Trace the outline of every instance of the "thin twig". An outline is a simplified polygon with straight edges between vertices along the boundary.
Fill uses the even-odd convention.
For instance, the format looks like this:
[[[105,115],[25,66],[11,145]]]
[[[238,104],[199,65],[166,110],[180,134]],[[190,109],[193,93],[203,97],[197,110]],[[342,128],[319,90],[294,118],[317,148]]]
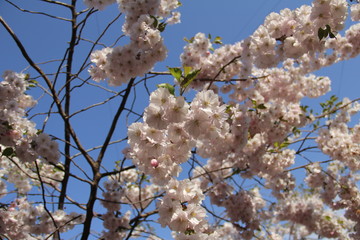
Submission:
[[[65,21],[69,22],[72,20],[64,18],[52,15],[49,14],[44,12],[40,12],[32,11],[20,8],[20,7],[13,3],[8,0],[4,0],[20,11],[28,13],[42,15],[52,18]]]
[[[36,160],[35,163],[35,164],[37,172],[41,187],[43,203],[44,208],[47,213],[51,219],[55,228],[58,229],[57,223],[56,222],[54,218],[50,212],[47,208],[47,205],[45,195],[45,189],[44,184],[40,175],[40,171]],[[57,229],[57,231],[55,231],[59,240],[61,239],[60,237],[60,233]]]

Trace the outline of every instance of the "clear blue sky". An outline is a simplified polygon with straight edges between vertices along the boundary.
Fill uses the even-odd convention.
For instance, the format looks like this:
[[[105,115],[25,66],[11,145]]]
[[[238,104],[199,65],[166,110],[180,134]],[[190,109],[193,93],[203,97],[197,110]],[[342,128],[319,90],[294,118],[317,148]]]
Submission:
[[[175,67],[180,65],[179,58],[185,43],[183,37],[190,38],[199,32],[209,33],[213,36],[221,36],[225,44],[232,44],[249,36],[263,21],[266,15],[273,11],[277,12],[281,9],[286,8],[294,9],[302,4],[309,4],[309,0],[298,1],[276,0],[271,1],[267,0],[250,1],[228,0],[221,1],[215,0],[194,0],[190,1],[182,0],[183,6],[178,9],[182,15],[182,24],[168,26],[163,35],[169,51],[168,59],[163,63],[159,63],[154,70],[165,71],[167,66]],[[8,23],[22,41],[35,62],[40,62],[62,58],[69,36],[69,30],[64,23],[59,24],[55,21],[44,16],[21,13],[4,1],[0,1],[0,14]],[[334,94],[352,99],[359,97],[360,81],[358,71],[360,64],[359,58],[350,61],[339,63],[332,67],[321,70],[318,74],[329,76],[332,80],[332,91],[323,100]],[[89,146],[101,143],[104,131],[99,124],[106,127],[107,121],[104,116],[112,117],[117,103],[113,103],[96,115],[92,115],[86,120],[75,118],[74,122],[78,125],[80,133],[83,137],[91,136],[92,141],[86,142]],[[7,70],[21,71],[28,66],[27,62],[23,59],[19,51],[5,30],[0,26],[0,72]],[[94,38],[107,24],[109,19],[116,15],[117,10],[114,4],[90,20],[86,36]],[[68,16],[68,12],[63,12],[60,7],[55,7],[37,0],[13,0],[23,8],[35,11],[47,10],[56,15]],[[101,97],[92,92],[76,96],[73,109],[77,109],[89,101],[95,101],[108,97],[102,93]],[[121,26],[123,19],[122,17],[116,26],[111,29],[112,35],[104,41],[110,42],[121,33]],[[152,90],[161,80],[155,80],[154,84],[149,86]],[[55,128],[58,122],[54,121],[48,128]],[[84,194],[79,189],[74,189],[74,193]],[[40,126],[42,118],[34,118]],[[116,148],[112,154],[118,153],[121,149]],[[80,47],[79,57],[83,51]],[[144,104],[146,105],[147,97],[145,97]],[[116,87],[116,91],[123,88]],[[97,135],[99,139],[92,139]],[[115,160],[122,157],[115,156]],[[79,5],[83,4],[79,1]]]

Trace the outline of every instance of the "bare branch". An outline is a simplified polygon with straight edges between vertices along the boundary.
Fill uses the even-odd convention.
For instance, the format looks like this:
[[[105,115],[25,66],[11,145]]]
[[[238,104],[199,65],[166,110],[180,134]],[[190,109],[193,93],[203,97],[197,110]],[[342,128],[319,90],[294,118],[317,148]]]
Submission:
[[[339,110],[340,110],[355,102],[360,101],[360,98],[357,98],[353,100],[346,104],[344,104],[340,106],[330,110],[329,111],[324,113],[320,115],[315,117],[316,119],[320,119],[321,118],[326,117],[326,116],[336,112]]]
[[[37,172],[41,187],[43,201],[43,205],[45,210],[51,219],[55,228],[58,229],[57,223],[56,222],[54,218],[48,209],[47,206],[45,195],[44,188],[45,190],[44,184],[40,175],[40,171],[36,160],[35,163],[35,164]],[[56,231],[57,238],[60,239],[60,232],[58,231]]]
[[[41,1],[49,3],[58,5],[63,6],[69,8],[73,7],[72,6],[68,4],[62,2],[51,0],[41,0]]]
[[[20,8],[20,7],[13,3],[8,0],[4,0],[20,11],[28,13],[42,15],[52,18],[56,19],[70,22],[72,20],[64,18],[52,15],[44,12],[40,12],[32,11]]]
[[[83,71],[85,66],[87,62],[90,57],[91,54],[97,45],[98,43],[105,34],[110,27],[119,19],[122,14],[123,13],[119,13],[105,28],[93,44],[93,45],[89,50],[89,51],[84,60],[83,63],[79,69],[78,73],[75,75],[78,75]],[[80,39],[80,36],[79,37]]]

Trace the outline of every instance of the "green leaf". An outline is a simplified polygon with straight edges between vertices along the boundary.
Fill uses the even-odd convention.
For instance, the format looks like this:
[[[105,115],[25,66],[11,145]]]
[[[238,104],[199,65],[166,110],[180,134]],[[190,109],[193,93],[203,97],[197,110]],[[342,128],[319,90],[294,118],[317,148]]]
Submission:
[[[182,74],[182,70],[179,68],[172,68],[168,67],[169,70],[171,75],[174,77],[180,82],[180,81]]]
[[[330,25],[326,24],[326,28],[325,29],[328,33],[331,32],[331,28]]]
[[[223,39],[219,36],[217,36],[217,38],[216,36],[213,42],[213,43],[222,45],[223,43],[221,40]]]
[[[331,26],[327,24],[326,23],[325,29],[321,28],[318,29],[318,36],[320,41],[324,38],[328,37],[329,36],[331,38],[336,38],[335,34],[331,31]]]
[[[318,121],[313,124],[313,129],[315,129],[319,127],[320,126],[320,122]]]
[[[331,32],[329,32],[329,37],[332,38],[336,38],[336,36]]]
[[[335,107],[339,107],[343,104],[341,100],[340,102],[336,103],[335,106]]]
[[[169,89],[167,90],[171,93],[169,94],[175,95],[175,87],[172,85],[168,83],[161,83],[163,84],[158,84],[157,87],[160,88],[164,88]]]
[[[251,100],[252,104],[253,104],[253,108],[256,109],[266,109],[266,107],[263,103],[259,104],[258,105],[256,100]]]
[[[162,22],[158,25],[157,29],[161,32],[163,32],[165,29],[167,25],[167,23],[163,22]]]
[[[34,79],[32,79],[27,81],[30,83],[37,84],[39,82]]]
[[[184,80],[180,83],[182,84],[180,84],[183,89],[184,89],[194,80],[201,70],[199,69],[200,70],[196,70],[189,72],[191,73],[186,74]],[[185,72],[185,69],[184,70]]]
[[[266,106],[263,104],[259,104],[257,107],[257,109],[266,109]]]
[[[193,37],[189,39],[188,39],[185,37],[184,36],[183,40],[189,43],[192,43],[194,39],[194,37]]]
[[[332,95],[330,98],[330,100],[334,102],[338,100],[338,97],[336,95]]]
[[[280,144],[280,149],[288,147],[290,144],[288,141],[284,141],[284,142]]]
[[[186,229],[184,233],[186,235],[191,235],[195,234],[195,231],[194,230],[189,228],[190,229]]]
[[[8,121],[5,121],[1,123],[6,129],[10,130],[14,129],[13,128]]]
[[[193,67],[187,66],[182,67],[184,68],[184,75],[185,77],[191,72],[192,68]]]
[[[324,218],[329,221],[331,221],[331,217],[329,216],[325,216]]]
[[[153,25],[153,26],[156,30],[158,27],[158,19],[154,16],[150,15],[150,19],[151,18],[154,20]]]
[[[278,149],[282,149],[287,147],[291,144],[286,140],[285,141],[281,143],[279,142],[275,142],[274,144],[274,148]]]
[[[65,167],[60,163],[56,164],[56,165],[54,169],[54,172],[64,172],[65,171]]]
[[[344,221],[339,219],[336,221],[343,227],[344,227],[343,224],[344,226]]]
[[[14,152],[13,148],[9,147],[3,150],[5,151],[2,152],[2,156],[9,157],[13,155],[14,153]]]
[[[225,112],[228,114],[232,114],[231,109],[232,109],[232,105],[227,105],[226,108]]]
[[[306,105],[301,105],[300,107],[303,112],[307,112],[307,109],[310,107]]]
[[[328,33],[326,29],[319,28],[318,31],[318,37],[320,41],[324,38],[326,38],[328,35]]]
[[[294,127],[293,126],[292,133],[295,135],[300,135],[301,133],[301,132],[298,128]]]
[[[231,174],[235,175],[240,173],[241,172],[240,168],[233,168],[232,171],[233,169],[233,173]]]
[[[148,177],[144,174],[142,174],[141,176],[141,180],[140,178],[141,182],[142,180],[146,180],[147,178]]]

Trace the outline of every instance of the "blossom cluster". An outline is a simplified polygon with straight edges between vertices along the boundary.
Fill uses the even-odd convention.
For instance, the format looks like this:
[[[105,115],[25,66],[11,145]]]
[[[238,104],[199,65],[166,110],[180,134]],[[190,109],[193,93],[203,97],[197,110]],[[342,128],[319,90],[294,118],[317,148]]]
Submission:
[[[167,186],[165,195],[158,204],[159,214],[158,222],[164,227],[168,225],[171,230],[182,233],[189,232],[201,233],[205,231],[207,227],[207,221],[205,220],[206,214],[206,210],[200,205],[204,197],[203,193],[199,186],[200,182],[199,180],[185,180],[179,181],[172,179]]]
[[[181,14],[173,12],[179,5],[178,0],[153,0],[149,1],[133,0],[118,0],[119,7],[120,11],[126,14],[125,22],[122,30],[130,39],[130,43],[126,45],[113,48],[105,48],[94,52],[91,56],[91,61],[95,64],[88,70],[95,81],[99,81],[108,78],[110,85],[118,86],[137,76],[140,76],[146,73],[153,67],[155,63],[165,59],[167,51],[160,34],[166,24],[179,23]],[[160,19],[168,18],[166,21],[159,23]],[[98,1],[93,0],[93,3],[97,3]]]
[[[19,159],[24,162],[33,162],[40,156],[46,162],[56,164],[60,156],[57,143],[51,139],[48,135],[44,133],[38,134],[34,123],[27,119],[26,118],[26,109],[33,106],[36,103],[31,96],[25,94],[26,89],[28,88],[30,83],[26,79],[26,75],[10,71],[6,71],[3,75],[3,80],[0,84],[0,144],[3,145],[0,151],[11,148]],[[6,153],[5,156],[10,156],[10,153]]]
[[[342,108],[341,110],[334,119],[328,121],[329,128],[325,129],[321,129],[318,136],[316,140],[319,147],[324,153],[330,156],[335,160],[338,160],[342,162],[354,172],[360,170],[360,147],[359,143],[360,129],[360,123],[350,130],[347,124],[350,120],[351,115],[353,115],[360,111],[360,104],[356,102],[354,104],[350,104],[349,99],[345,98],[342,102],[346,107]]]
[[[360,193],[357,184],[359,177],[358,172],[360,168],[359,165],[360,156],[359,135],[360,123],[356,124],[353,128],[349,128],[347,124],[351,121],[351,116],[357,114],[360,110],[360,104],[356,102],[352,104],[346,97],[342,102],[341,110],[336,114],[335,118],[327,121],[328,128],[324,128],[320,130],[316,141],[320,150],[329,156],[335,163],[329,166],[327,171],[321,171],[320,167],[315,165],[309,168],[309,173],[306,179],[309,186],[319,191],[323,200],[334,210],[344,209],[346,218],[354,222],[354,232],[350,236],[354,239],[360,238],[360,219],[357,211],[360,206]],[[348,168],[353,172],[346,175],[338,174],[346,168]]]
[[[178,165],[189,160],[191,151],[206,159],[206,163],[192,169],[192,178],[200,181],[196,184],[210,199],[211,203],[225,209],[226,216],[231,222],[237,233],[236,238],[251,239],[259,228],[261,220],[270,218],[271,212],[265,211],[266,205],[258,191],[237,190],[226,180],[239,174],[245,180],[257,176],[266,180],[265,186],[271,190],[273,195],[278,201],[275,205],[277,221],[289,221],[302,226],[298,228],[302,237],[315,233],[330,238],[346,238],[345,229],[350,230],[354,222],[358,222],[357,215],[346,211],[349,221],[335,214],[333,205],[347,207],[353,211],[358,207],[358,192],[353,190],[347,199],[334,204],[335,197],[347,196],[339,186],[323,177],[321,181],[313,175],[307,178],[307,182],[310,187],[323,187],[328,181],[327,190],[311,197],[296,197],[294,176],[286,170],[295,163],[295,151],[281,147],[283,143],[286,145],[290,135],[296,135],[293,131],[316,119],[301,106],[301,100],[305,97],[315,98],[326,94],[330,89],[330,79],[326,77],[317,77],[310,72],[340,60],[349,58],[335,48],[342,41],[351,42],[355,27],[351,28],[341,37],[319,41],[316,31],[326,23],[335,31],[341,30],[346,14],[343,1],[325,1],[332,16],[311,26],[302,27],[305,22],[317,15],[321,14],[320,1],[315,1],[312,7],[303,7],[294,11],[285,10],[278,15],[272,14],[258,30],[248,39],[234,45],[226,45],[211,53],[211,41],[202,34],[197,34],[184,49],[181,58],[185,66],[190,66],[194,69],[202,69],[191,86],[202,90],[187,104],[182,96],[176,97],[165,88],[156,89],[150,96],[150,103],[143,114],[144,123],[135,123],[130,126],[128,132],[130,148],[127,155],[142,172],[151,176],[154,183],[162,185],[168,190],[158,206],[161,224],[176,232],[173,238],[180,239],[204,239],[220,235],[221,229],[211,232],[208,224],[201,224],[207,213],[202,208],[197,209],[197,213],[189,216],[194,206],[189,207],[191,200],[182,200],[183,185],[187,186],[187,182],[174,180],[179,174],[182,168]],[[341,153],[342,161],[353,170],[357,170],[356,164],[358,132],[358,125],[350,130],[339,120],[330,123],[329,128],[322,131],[317,141],[324,153],[330,149]],[[219,80],[232,81],[234,76],[247,77],[253,74],[260,77],[253,79],[241,80],[232,85],[228,84],[219,89],[225,94],[229,93],[230,101],[226,104],[218,94],[219,90],[215,84],[210,87],[211,80]],[[329,135],[343,139],[345,133],[346,139],[352,142],[350,148],[342,149],[335,148],[341,140],[329,141]],[[276,228],[270,234],[275,240],[285,233]],[[324,53],[331,45],[334,52],[333,59]],[[175,184],[176,196],[170,197],[169,191]],[[353,182],[341,178],[345,186],[352,186]],[[354,49],[348,50],[356,55],[356,43],[352,42]],[[332,207],[328,211],[323,208],[324,202]],[[288,41],[296,41],[291,49]],[[282,68],[274,67],[282,61]],[[338,134],[339,129],[343,129],[343,135]],[[271,18],[280,20],[271,23]],[[274,32],[270,32],[269,27],[273,27]],[[191,199],[191,189],[187,193]],[[287,17],[286,22],[279,21]],[[333,157],[339,159],[339,153]],[[279,28],[279,22],[284,25]],[[354,107],[349,112],[355,112]],[[344,187],[353,189],[357,187]]]
[[[343,32],[348,12],[347,0],[314,0],[311,6],[304,5],[294,10],[287,9],[269,14],[262,25],[248,38],[232,45],[224,45],[214,50],[212,40],[200,32],[189,40],[180,57],[182,65],[200,71],[189,87],[200,90],[190,102],[182,96],[176,96],[165,88],[159,88],[150,94],[150,102],[143,115],[144,122],[133,123],[128,130],[128,142],[130,146],[125,153],[143,174],[151,176],[150,180],[154,185],[140,189],[137,184],[128,185],[118,179],[107,182],[103,205],[108,211],[110,222],[104,221],[114,229],[124,223],[109,224],[116,222],[113,211],[120,211],[119,202],[129,204],[138,209],[148,205],[159,188],[165,190],[165,194],[157,205],[160,217],[158,221],[163,227],[167,226],[172,230],[174,239],[251,239],[261,226],[259,221],[273,219],[273,225],[265,235],[257,234],[258,239],[280,239],[287,234],[302,238],[315,233],[322,237],[344,239],[349,237],[358,238],[358,222],[359,196],[354,175],[337,176],[340,166],[349,167],[351,171],[359,171],[359,124],[350,130],[347,126],[350,115],[358,111],[358,106],[348,106],[333,120],[327,122],[328,128],[321,129],[316,140],[318,147],[334,161],[325,172],[319,164],[308,164],[305,182],[315,193],[300,197],[296,192],[294,175],[287,169],[294,165],[297,152],[286,147],[297,135],[296,131],[316,119],[300,105],[303,98],[318,98],[330,91],[331,79],[311,74],[316,70],[356,56],[360,53],[360,24],[355,24]],[[145,74],[156,62],[165,59],[166,52],[161,35],[159,21],[168,18],[161,23],[178,23],[180,14],[173,12],[178,6],[177,1],[154,0],[146,1],[118,1],[120,10],[126,15],[123,31],[130,39],[130,44],[112,49],[108,48],[92,53],[91,60],[94,64],[89,71],[95,81],[109,78],[110,85],[119,85],[131,78]],[[265,185],[278,202],[268,207],[257,188],[248,190],[232,185],[228,179],[240,177],[246,180],[255,176],[264,179]],[[223,208],[228,222],[222,227],[212,227],[206,220],[206,210],[201,204],[206,195],[211,203]],[[182,170],[180,164],[193,160],[190,180],[177,180]],[[350,17],[354,22],[360,19],[360,4],[351,4]],[[299,227],[293,232],[276,224],[287,220]],[[346,219],[336,215],[334,211],[345,208]],[[200,156],[205,162],[191,159],[192,153]],[[97,1],[92,0],[93,7],[103,8]],[[220,87],[212,81],[222,81],[227,84]],[[351,232],[353,226],[356,233],[348,236],[345,231]],[[321,36],[321,31],[327,31],[326,36]],[[229,96],[222,99],[220,92]],[[324,208],[325,203],[330,209]]]
[[[316,233],[320,236],[328,238],[345,239],[349,237],[343,230],[346,229],[351,229],[352,222],[345,219],[345,218],[335,214],[334,212],[324,209],[324,204],[318,196],[314,195],[305,197],[301,196],[290,196],[279,203],[276,208],[274,213],[279,221],[289,220],[296,224],[300,224],[306,227],[300,230],[300,238],[304,237],[312,233]]]
[[[295,59],[299,68],[301,75],[312,72],[321,68],[335,63],[341,60],[352,58],[358,55],[360,50],[359,41],[354,40],[359,38],[359,24],[355,24],[348,29],[343,36],[339,33],[343,28],[347,16],[348,6],[346,0],[315,0],[311,6],[304,5],[294,10],[285,9],[277,13],[272,13],[267,16],[264,23],[248,38],[232,45],[225,45],[218,48],[212,52],[212,47],[211,40],[201,33],[196,34],[189,44],[184,47],[184,51],[181,56],[182,65],[193,67],[195,69],[201,69],[201,73],[198,76],[199,79],[208,79],[227,81],[237,76],[241,78],[246,78],[252,75],[259,76],[257,69],[265,69],[277,66],[288,59]],[[326,25],[330,28],[336,38],[328,38],[319,40],[318,35],[319,28],[325,29]],[[352,20],[356,21],[358,14],[359,4],[354,4],[351,7]],[[205,82],[194,81],[193,87],[201,89]]]
[[[199,155],[203,157],[218,156],[218,154],[214,154],[229,148],[229,144],[235,144],[229,133],[230,129],[227,120],[229,115],[226,113],[227,105],[221,104],[217,95],[211,90],[198,93],[190,105],[185,102],[182,96],[176,97],[171,95],[167,88],[159,88],[151,94],[149,106],[145,109],[144,118],[145,123],[134,123],[129,127],[128,131],[130,150],[127,154],[139,168],[143,172],[152,176],[154,183],[161,185],[166,185],[172,177],[176,177],[181,170],[180,164],[187,161],[190,156],[192,148],[196,146]]]
[[[263,117],[261,114],[255,114],[247,108],[222,104],[217,94],[210,90],[199,92],[190,104],[187,104],[182,96],[176,97],[165,88],[159,88],[151,94],[149,106],[144,110],[144,123],[133,123],[128,130],[128,142],[130,146],[127,155],[142,172],[151,176],[152,182],[169,187],[181,170],[179,164],[189,160],[191,149],[196,146],[196,153],[203,158],[210,158],[205,166],[194,168],[194,177],[201,179],[200,186],[204,191],[209,183],[213,184],[208,193],[212,203],[225,208],[228,216],[233,222],[242,221],[248,227],[248,231],[241,235],[248,239],[258,227],[259,221],[257,217],[258,212],[264,205],[262,198],[257,192],[244,192],[236,193],[223,179],[232,175],[233,168],[246,170],[244,176],[249,177],[258,174],[262,176],[281,176],[282,171],[294,163],[294,151],[288,150],[266,153],[266,146],[274,141],[272,135],[267,136],[267,126],[263,121],[263,128],[258,129],[261,124],[251,125],[251,122]],[[266,124],[271,124],[282,115],[274,114]],[[186,223],[183,228],[169,227],[176,231],[184,232]],[[303,113],[300,111],[294,111],[291,116],[298,117]],[[289,122],[283,121],[284,127],[288,124],[293,124],[288,112]],[[162,200],[165,205],[173,204],[172,200]],[[280,135],[283,139],[291,128],[286,127],[287,131]],[[238,203],[241,202],[246,208],[240,211]],[[283,131],[280,123],[276,131]],[[248,131],[252,134],[249,140]],[[167,218],[161,216],[160,221]],[[168,199],[167,194],[163,199]],[[239,211],[245,213],[239,215]]]
[[[0,177],[7,180],[6,181],[0,180],[0,198],[4,196],[8,191],[8,187],[7,183],[13,184],[13,186],[19,194],[27,194],[35,185],[39,185],[40,183],[39,175],[40,175],[42,182],[54,187],[58,186],[63,178],[64,172],[55,166],[49,164],[43,163],[39,160],[36,159],[39,170],[39,174],[38,173],[34,162],[32,163],[25,163],[16,157],[12,157],[10,161],[6,156],[1,156],[0,161]]]
[[[137,182],[141,180],[138,170],[132,169],[127,169],[129,170],[122,171],[118,174],[112,175],[104,182],[104,186],[105,190],[102,195],[103,197],[101,204],[106,208],[107,212],[102,215],[104,227],[107,229],[107,232],[102,232],[102,239],[122,239],[128,234],[127,230],[131,228],[130,223],[131,212],[127,211],[121,215],[121,204],[125,204],[129,205],[134,209],[144,209],[152,202],[156,193],[159,192],[159,187],[153,184],[140,187]],[[136,228],[134,234],[135,236],[137,231],[141,232],[141,228]]]
[[[7,210],[1,209],[0,220],[0,233],[10,239],[33,239],[32,234],[37,235],[41,235],[50,239],[56,239],[49,237],[57,231],[64,232],[71,230],[76,224],[83,222],[83,216],[75,212],[68,214],[61,210],[51,213],[52,217],[50,217],[49,212],[45,210],[44,205],[38,205],[36,206],[28,202],[26,198],[18,198],[9,206]]]
[[[223,201],[221,206],[225,207],[227,215],[230,218],[231,222],[236,222],[241,221],[244,225],[244,230],[238,232],[242,233],[240,234],[243,239],[252,239],[254,233],[260,226],[260,219],[261,213],[258,211],[264,207],[265,207],[265,202],[262,198],[257,188],[249,191],[241,191],[236,194],[231,195]]]
[[[4,197],[10,187],[16,190],[18,194],[24,195],[28,194],[33,187],[42,184],[46,184],[56,188],[61,181],[64,174],[60,166],[56,166],[60,155],[58,149],[57,143],[44,133],[39,134],[35,128],[35,124],[26,118],[26,109],[35,105],[36,101],[29,95],[25,93],[30,84],[25,74],[16,73],[11,71],[6,71],[3,75],[3,80],[0,84],[0,150],[1,154],[0,161],[0,197]],[[52,234],[60,225],[64,227],[60,231],[68,231],[82,218],[73,213],[69,215],[62,211],[52,213],[53,220],[42,205],[35,206],[23,198],[14,201],[8,208],[1,207],[0,228],[1,235],[13,239],[29,239],[30,234],[34,234],[39,235],[43,234],[47,235]]]
[[[352,21],[359,21],[360,19],[360,3],[355,4],[351,5],[350,9],[351,13],[351,17]]]

